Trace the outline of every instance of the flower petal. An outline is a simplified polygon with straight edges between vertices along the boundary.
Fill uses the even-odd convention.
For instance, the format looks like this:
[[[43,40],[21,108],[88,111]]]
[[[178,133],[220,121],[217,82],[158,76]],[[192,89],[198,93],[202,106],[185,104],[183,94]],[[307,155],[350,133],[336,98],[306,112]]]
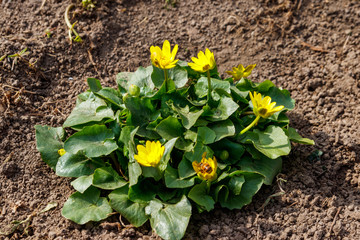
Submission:
[[[163,54],[167,56],[171,56],[171,48],[170,44],[168,40],[165,40],[163,44],[162,50]]]
[[[171,60],[174,60],[176,55],[178,51],[178,45],[176,44],[173,49],[172,52],[171,56]]]

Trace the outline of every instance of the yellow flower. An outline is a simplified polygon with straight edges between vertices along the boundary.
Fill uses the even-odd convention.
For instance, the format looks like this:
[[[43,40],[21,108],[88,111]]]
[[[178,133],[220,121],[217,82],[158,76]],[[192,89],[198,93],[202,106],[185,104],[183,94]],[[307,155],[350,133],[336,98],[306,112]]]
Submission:
[[[215,58],[214,60],[214,55],[208,48],[205,50],[205,54],[201,50],[198,54],[198,58],[193,57],[191,58],[193,62],[194,63],[188,63],[189,66],[194,70],[198,72],[207,72],[208,70],[212,70],[216,65]]]
[[[176,61],[175,58],[176,54],[178,50],[178,45],[175,45],[172,52],[171,53],[171,49],[170,44],[168,40],[164,40],[163,46],[161,50],[160,47],[156,46],[151,46],[150,48],[151,56],[151,60],[154,66],[155,66],[161,69],[170,69],[176,66],[177,61],[178,63],[178,58]]]
[[[267,118],[271,116],[273,114],[277,112],[282,110],[284,107],[283,105],[275,107],[276,103],[277,102],[271,102],[271,98],[268,96],[262,98],[261,94],[259,93],[254,92],[254,94],[253,96],[251,92],[249,92],[251,100],[253,104],[253,111],[256,116],[259,116],[263,118]]]
[[[242,64],[239,64],[238,67],[233,67],[232,70],[234,71],[226,71],[226,73],[233,76],[234,81],[235,81],[239,80],[244,77],[245,78],[249,76],[254,68],[256,67],[256,64],[250,65],[248,65],[245,69]]]
[[[59,149],[58,152],[59,155],[62,156],[67,152],[63,149]]]
[[[200,163],[199,163],[196,161],[193,162],[192,165],[199,178],[203,180],[207,180],[211,181],[216,179],[217,175],[216,173],[217,169],[217,161],[215,157],[206,159],[206,152],[204,152],[202,156],[202,159]]]
[[[156,167],[159,163],[164,153],[165,149],[165,147],[161,145],[160,141],[154,142],[156,141],[146,141],[146,147],[142,145],[137,145],[137,149],[138,153],[137,155],[134,155],[134,157],[137,161],[140,164],[147,167]]]

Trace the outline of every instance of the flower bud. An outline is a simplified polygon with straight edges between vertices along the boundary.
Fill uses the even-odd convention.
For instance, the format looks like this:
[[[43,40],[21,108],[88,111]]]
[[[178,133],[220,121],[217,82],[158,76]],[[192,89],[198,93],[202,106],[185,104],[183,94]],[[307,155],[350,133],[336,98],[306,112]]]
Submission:
[[[227,150],[223,150],[220,154],[220,159],[224,161],[228,159],[229,157],[229,152]]]
[[[135,97],[139,96],[140,92],[140,89],[137,85],[131,84],[129,88],[129,94]]]

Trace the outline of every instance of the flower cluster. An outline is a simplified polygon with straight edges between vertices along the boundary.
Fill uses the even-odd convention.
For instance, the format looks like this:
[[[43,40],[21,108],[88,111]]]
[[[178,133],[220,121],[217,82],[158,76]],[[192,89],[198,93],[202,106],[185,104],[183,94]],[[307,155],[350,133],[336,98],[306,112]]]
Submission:
[[[306,144],[314,144],[311,140],[302,137],[290,126],[285,112],[294,108],[294,101],[287,90],[278,88],[269,80],[259,83],[251,81],[248,77],[256,66],[255,64],[245,67],[241,64],[227,72],[232,77],[223,79],[218,72],[214,54],[207,48],[191,58],[192,62],[187,63],[177,59],[178,45],[171,47],[170,42],[165,40],[161,48],[157,46],[150,47],[152,65],[145,68],[141,67],[134,73],[123,72],[116,75],[117,89],[102,86],[99,80],[90,77],[87,81],[90,89],[80,94],[75,107],[67,118],[62,127],[35,126],[37,146],[42,158],[59,176],[77,178],[71,184],[77,192],[70,196],[62,211],[63,216],[80,224],[84,224],[89,221],[101,221],[116,211],[128,220],[133,226],[138,227],[149,221],[151,226],[158,235],[166,240],[181,239],[184,235],[192,213],[196,208],[200,212],[213,210],[216,204],[229,209],[240,209],[251,202],[252,198],[260,189],[263,184],[270,185],[281,169],[283,157],[291,152],[291,141]],[[69,127],[73,131],[64,131]]]

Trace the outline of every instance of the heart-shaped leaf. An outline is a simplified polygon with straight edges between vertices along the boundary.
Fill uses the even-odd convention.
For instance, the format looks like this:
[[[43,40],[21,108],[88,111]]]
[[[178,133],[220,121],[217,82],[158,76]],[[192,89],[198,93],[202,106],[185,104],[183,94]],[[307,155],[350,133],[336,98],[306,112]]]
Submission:
[[[136,227],[140,227],[142,225],[148,220],[148,216],[145,213],[145,208],[148,204],[138,203],[132,202],[128,197],[128,193],[129,189],[127,185],[121,188],[116,190],[115,190],[109,194],[110,204],[113,209],[118,212],[128,220],[132,225]]]
[[[70,152],[75,154],[80,151],[83,151],[86,156],[90,157],[97,157],[109,154],[114,151],[119,147],[114,139],[114,133],[104,125],[93,125],[84,128],[67,139],[64,145],[66,152]]]
[[[36,133],[36,140],[37,148],[41,155],[42,160],[46,163],[53,169],[55,170],[56,165],[58,160],[60,156],[58,152],[58,150],[63,148],[64,145],[62,141],[64,137],[65,133],[64,129],[62,127],[54,128],[45,125],[45,126],[36,125],[35,127]]]
[[[150,203],[145,209],[146,214],[150,216],[150,222],[151,226],[159,236],[166,240],[180,240],[184,235],[191,216],[191,205],[185,194],[178,203],[174,204],[169,204],[163,203],[157,199],[151,201]]]
[[[90,221],[99,221],[108,217],[111,212],[112,214],[112,209],[109,204],[106,198],[100,196],[100,190],[94,187],[89,187],[83,194],[76,192],[70,196],[68,200],[66,201],[62,210],[62,215],[66,218],[71,220],[79,224],[84,224]]]

